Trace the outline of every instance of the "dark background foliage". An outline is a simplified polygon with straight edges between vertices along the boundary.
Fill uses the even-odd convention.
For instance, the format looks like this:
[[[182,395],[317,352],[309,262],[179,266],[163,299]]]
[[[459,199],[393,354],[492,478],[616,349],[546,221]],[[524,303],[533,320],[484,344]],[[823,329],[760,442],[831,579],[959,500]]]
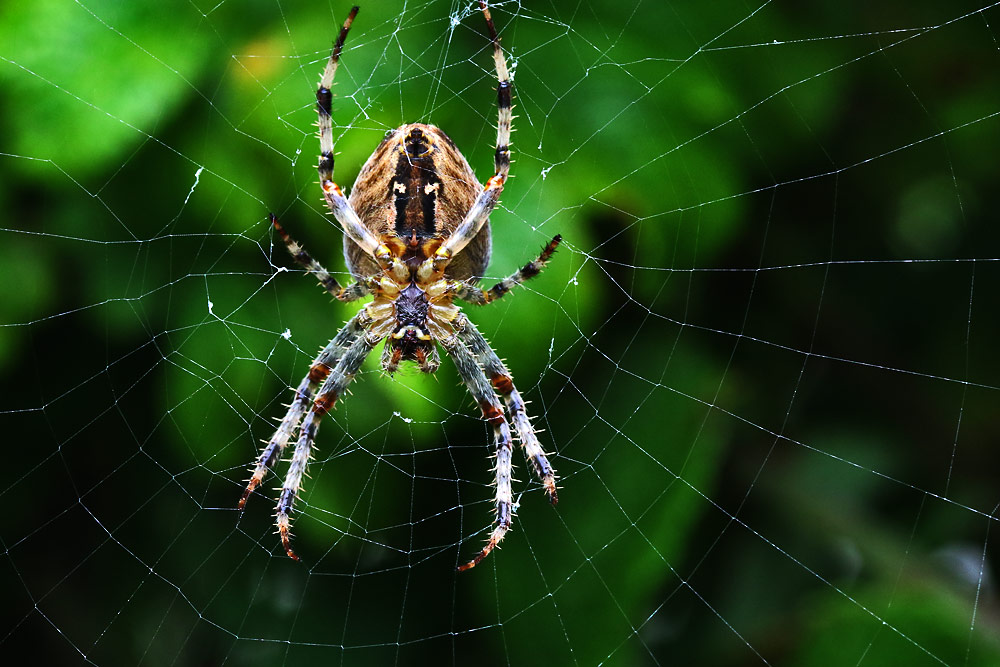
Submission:
[[[995,572],[1000,380],[996,145],[1000,144],[1000,10],[982,5],[932,2],[696,3],[499,3],[493,12],[516,77],[515,173],[492,220],[495,243],[490,279],[514,270],[559,231],[566,243],[542,277],[499,304],[469,313],[512,367],[561,476],[561,505],[552,510],[519,458],[517,526],[498,553],[468,574],[453,569],[478,549],[490,519],[489,435],[447,361],[434,379],[411,372],[383,378],[375,355],[322,430],[294,529],[302,564],[284,558],[272,528],[273,479],[241,515],[234,508],[252,460],[314,354],[354,311],[329,299],[295,268],[268,228],[270,210],[331,269],[343,271],[340,231],[323,210],[315,180],[313,88],[348,5],[338,3],[41,1],[0,6],[0,200],[8,214],[0,227],[2,423],[6,438],[0,647],[10,656],[29,648],[43,664],[411,664],[425,660],[475,664],[988,665],[1000,662]],[[351,34],[334,90],[338,181],[346,187],[387,129],[418,119],[444,127],[485,181],[495,139],[494,74],[481,16],[472,2],[365,4]]]

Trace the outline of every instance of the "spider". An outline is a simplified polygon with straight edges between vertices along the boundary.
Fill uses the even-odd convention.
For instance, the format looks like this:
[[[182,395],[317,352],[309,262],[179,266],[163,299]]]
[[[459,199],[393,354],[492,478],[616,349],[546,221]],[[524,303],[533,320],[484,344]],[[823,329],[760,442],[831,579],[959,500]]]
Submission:
[[[503,297],[514,287],[540,273],[562,240],[557,234],[533,261],[487,290],[475,286],[487,267],[492,249],[488,217],[498,202],[510,169],[511,81],[497,32],[485,0],[479,0],[491,41],[497,76],[498,123],[494,175],[481,187],[465,157],[446,134],[433,125],[414,123],[391,130],[363,165],[348,198],[333,180],[334,153],[331,88],[345,39],[359,8],[353,6],[337,38],[316,93],[320,149],[318,172],[325,202],[343,230],[345,260],[355,282],[345,287],[287,234],[273,214],[269,219],[295,261],[317,278],[324,289],[340,301],[353,301],[371,295],[374,299],[358,312],[318,354],[276,431],[259,456],[238,505],[241,510],[298,429],[298,437],[276,508],[276,523],[283,547],[289,558],[300,560],[291,547],[291,515],[322,417],[329,412],[375,346],[385,340],[380,364],[390,374],[403,362],[414,362],[421,372],[432,373],[439,368],[438,344],[445,350],[494,433],[495,461],[495,524],[484,548],[458,571],[474,568],[498,545],[511,527],[514,510],[511,486],[513,439],[501,396],[525,454],[553,505],[557,502],[556,475],[536,435],[509,370],[454,300],[482,306]]]

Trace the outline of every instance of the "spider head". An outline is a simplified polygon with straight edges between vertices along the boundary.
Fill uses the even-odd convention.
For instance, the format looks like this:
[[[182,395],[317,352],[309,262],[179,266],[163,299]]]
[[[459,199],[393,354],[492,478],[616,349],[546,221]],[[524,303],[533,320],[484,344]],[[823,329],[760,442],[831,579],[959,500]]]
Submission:
[[[432,373],[436,371],[440,363],[434,342],[427,330],[427,319],[429,300],[424,291],[412,283],[401,291],[395,301],[396,313],[396,329],[387,339],[383,353],[382,364],[384,369],[391,373],[396,371],[401,361],[413,361],[417,363],[420,370],[427,373]]]

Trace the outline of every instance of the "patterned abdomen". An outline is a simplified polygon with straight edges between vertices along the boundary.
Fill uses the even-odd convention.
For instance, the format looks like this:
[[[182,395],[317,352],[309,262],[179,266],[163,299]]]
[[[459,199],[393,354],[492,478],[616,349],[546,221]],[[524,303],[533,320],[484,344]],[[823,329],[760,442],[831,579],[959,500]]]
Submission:
[[[449,137],[436,127],[424,124],[407,124],[390,132],[362,168],[350,194],[349,202],[368,229],[381,238],[391,235],[414,247],[412,260],[417,264],[423,260],[423,241],[434,238],[444,239],[450,236],[482,190],[470,166]],[[445,276],[457,280],[477,279],[484,273],[489,262],[491,247],[489,222],[448,267]],[[344,250],[349,270],[357,279],[379,273],[379,267],[345,235]],[[384,168],[387,159],[392,168]]]

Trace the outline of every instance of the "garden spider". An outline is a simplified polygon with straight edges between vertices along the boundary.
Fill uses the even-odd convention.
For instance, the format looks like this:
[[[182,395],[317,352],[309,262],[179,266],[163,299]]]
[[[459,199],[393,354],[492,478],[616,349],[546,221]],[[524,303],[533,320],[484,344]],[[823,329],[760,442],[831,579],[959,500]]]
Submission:
[[[513,437],[498,394],[503,398],[525,454],[553,505],[557,500],[555,472],[539,442],[508,369],[453,300],[482,306],[502,297],[515,286],[539,274],[562,240],[557,234],[535,259],[487,291],[475,286],[487,266],[492,248],[488,216],[497,204],[510,168],[511,80],[486,1],[479,0],[492,43],[498,82],[498,125],[494,175],[481,187],[465,157],[440,129],[426,124],[407,124],[389,132],[361,169],[348,199],[333,180],[334,158],[331,88],[343,45],[359,7],[353,7],[342,27],[316,93],[320,147],[319,178],[326,203],[344,231],[344,255],[355,282],[345,287],[287,234],[272,214],[271,223],[294,259],[339,301],[352,301],[372,294],[373,300],[351,319],[319,354],[298,387],[293,402],[260,455],[239,504],[240,510],[276,461],[298,427],[298,438],[276,508],[276,523],[286,555],[298,561],[290,545],[290,515],[308,463],[320,420],[333,406],[375,346],[385,339],[381,362],[386,371],[393,374],[401,361],[415,362],[421,371],[432,374],[440,366],[436,343],[446,350],[495,435],[495,525],[483,549],[459,571],[470,569],[483,560],[504,537],[511,526],[514,511],[511,484]]]

